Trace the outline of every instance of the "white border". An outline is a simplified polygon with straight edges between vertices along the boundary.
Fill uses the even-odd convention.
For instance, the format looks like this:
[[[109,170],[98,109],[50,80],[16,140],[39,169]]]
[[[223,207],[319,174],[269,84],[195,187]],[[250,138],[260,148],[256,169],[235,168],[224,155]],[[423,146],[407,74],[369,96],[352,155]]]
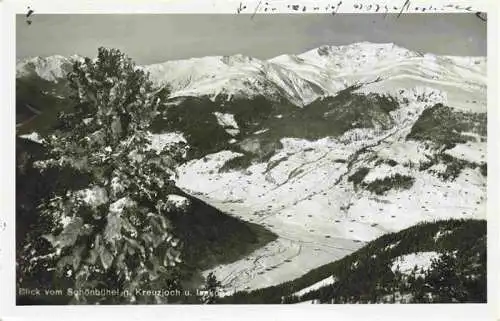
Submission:
[[[70,1],[66,0],[4,0],[7,11],[25,14],[29,5],[37,14],[46,13],[153,13],[159,14],[164,13],[222,13],[235,14],[240,3],[247,7],[241,14],[271,14],[275,13],[311,14],[326,13],[325,8],[328,5],[337,7],[338,3],[342,3],[336,13],[375,13],[376,3],[380,6],[378,13],[385,13],[384,5],[388,7],[389,13],[399,13],[406,0],[303,0],[296,1],[290,0],[74,0]],[[495,9],[497,1],[491,0],[410,0],[411,6],[403,12],[422,12],[415,7],[433,7],[425,12],[440,13],[488,11]],[[268,8],[277,8],[274,12],[270,10],[265,12],[265,3],[269,3]],[[298,10],[293,10],[292,5],[300,5]],[[302,12],[303,6],[307,6],[307,12]],[[362,9],[354,9],[361,4],[363,5]],[[318,11],[314,11],[313,7],[319,7]]]
[[[487,252],[488,290],[487,295],[491,313],[495,316],[495,320],[500,320],[500,275],[498,267],[500,262],[500,228],[498,212],[499,208],[500,174],[500,165],[499,161],[500,153],[498,142],[495,141],[494,137],[500,137],[500,113],[498,107],[500,101],[498,95],[500,87],[498,76],[499,60],[500,54],[498,37],[500,28],[499,20],[500,16],[498,7],[493,10],[488,12],[488,29],[487,52],[488,58],[487,62],[488,70],[488,94],[487,98],[488,116],[488,167],[487,194],[488,201],[487,212]]]
[[[500,278],[497,273],[499,261],[499,227],[496,211],[499,207],[498,144],[494,138],[499,136],[498,87],[498,77],[498,7],[495,0],[429,1],[412,1],[410,12],[414,12],[413,8],[423,4],[441,8],[436,12],[456,12],[465,10],[444,6],[452,4],[465,8],[472,5],[472,11],[488,11],[488,133],[491,137],[488,141],[488,268],[488,304],[446,305],[287,305],[196,306],[180,305],[156,306],[74,306],[52,307],[15,307],[15,255],[14,250],[15,216],[15,153],[15,98],[14,94],[15,64],[15,13],[25,13],[27,6],[31,7],[38,13],[235,13],[240,0],[165,0],[161,1],[115,0],[82,1],[78,0],[36,0],[31,2],[23,0],[0,0],[1,69],[0,94],[2,113],[0,120],[0,132],[3,154],[0,158],[2,185],[0,219],[8,223],[5,231],[0,230],[0,317],[9,320],[24,318],[41,320],[48,319],[105,319],[116,318],[186,320],[200,319],[207,320],[253,320],[257,319],[270,320],[316,320],[321,318],[359,320],[445,320],[495,320],[500,316],[500,307],[496,307],[494,303],[500,302],[498,291],[500,287]],[[339,1],[308,1],[266,0],[277,9],[277,13],[298,13],[286,6],[295,4],[325,6]],[[354,3],[370,3],[400,7],[405,1],[361,1],[344,0],[338,13],[357,12],[352,9]],[[253,14],[259,1],[242,1],[247,7],[246,14]]]

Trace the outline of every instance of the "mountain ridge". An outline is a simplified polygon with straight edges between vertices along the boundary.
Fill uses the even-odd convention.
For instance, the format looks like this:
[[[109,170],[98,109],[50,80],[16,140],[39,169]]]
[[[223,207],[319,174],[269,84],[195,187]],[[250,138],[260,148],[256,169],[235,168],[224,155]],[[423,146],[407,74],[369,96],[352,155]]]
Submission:
[[[210,56],[168,61],[139,67],[148,72],[154,83],[160,86],[168,86],[172,91],[172,97],[195,96],[207,96],[213,99],[220,97],[254,97],[262,94],[273,100],[285,99],[295,105],[302,107],[321,97],[331,96],[352,85],[379,80],[378,91],[404,83],[404,87],[411,87],[422,82],[418,77],[423,78],[428,83],[432,80],[440,86],[451,86],[467,92],[473,87],[486,88],[486,57],[461,57],[424,54],[406,49],[391,43],[381,44],[362,42],[340,46],[332,46],[324,45],[297,55],[280,55],[267,60],[263,60],[240,54],[228,56]],[[58,81],[65,72],[69,71],[72,61],[83,58],[75,55],[68,57],[56,55],[48,57],[37,57],[17,63],[17,78],[32,75],[50,81]],[[458,103],[456,108],[478,109],[478,106],[465,105]],[[462,84],[464,76],[469,79],[469,84]],[[462,95],[458,94],[460,98],[454,99],[460,103]]]

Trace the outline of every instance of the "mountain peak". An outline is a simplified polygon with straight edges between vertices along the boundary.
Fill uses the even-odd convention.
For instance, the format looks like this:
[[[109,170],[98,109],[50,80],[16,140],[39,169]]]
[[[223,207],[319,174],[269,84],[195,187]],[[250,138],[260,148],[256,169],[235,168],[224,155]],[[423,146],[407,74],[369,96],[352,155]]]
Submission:
[[[221,57],[221,61],[226,64],[228,65],[244,63],[250,63],[258,59],[256,59],[252,57],[241,54],[237,54],[233,55],[226,55]]]
[[[51,55],[53,56],[41,57],[36,57],[30,58],[17,64],[16,69],[17,77],[23,76],[27,76],[36,75],[43,79],[50,81],[57,82],[59,78],[64,78],[65,75],[69,70],[71,66],[72,62],[70,59],[65,57],[61,55]]]
[[[394,43],[376,43],[365,41],[344,45],[324,45],[308,51],[298,56],[307,56],[316,55],[320,57],[326,58],[334,56],[343,55],[351,56],[354,55],[374,56],[387,55],[395,55],[408,57],[417,55],[417,53],[403,47],[399,46]]]

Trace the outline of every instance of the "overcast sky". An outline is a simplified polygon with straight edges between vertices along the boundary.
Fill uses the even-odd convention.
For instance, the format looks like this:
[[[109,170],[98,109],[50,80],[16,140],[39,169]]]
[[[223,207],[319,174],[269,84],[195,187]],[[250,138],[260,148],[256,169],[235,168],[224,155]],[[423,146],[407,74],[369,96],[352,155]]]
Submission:
[[[486,55],[486,24],[472,14],[406,14],[397,19],[392,15],[384,19],[382,14],[340,14],[333,16],[328,14],[270,15],[258,15],[251,19],[249,15],[220,15],[200,14],[172,15],[160,14],[68,15],[34,15],[32,24],[28,26],[22,14],[17,16],[17,58],[58,54],[67,56],[77,54],[94,57],[99,46],[119,48],[125,52],[139,64],[147,64],[169,60],[212,55],[230,55],[239,53],[262,59],[266,59],[282,54],[298,54],[322,45],[339,45],[362,41],[386,43],[393,42],[409,49],[448,55]]]

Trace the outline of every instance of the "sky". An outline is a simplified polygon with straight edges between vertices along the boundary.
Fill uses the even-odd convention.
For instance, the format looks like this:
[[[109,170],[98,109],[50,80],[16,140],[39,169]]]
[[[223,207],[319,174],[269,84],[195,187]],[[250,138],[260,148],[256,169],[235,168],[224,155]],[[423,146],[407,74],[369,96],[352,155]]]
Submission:
[[[267,59],[283,54],[298,54],[323,45],[341,45],[364,41],[379,43],[391,42],[409,49],[445,55],[468,56],[486,56],[486,23],[469,13],[427,14],[405,14],[398,18],[392,14],[385,18],[380,14],[296,14],[256,15],[252,20],[250,15],[212,14],[41,14],[33,16],[31,26],[26,23],[23,15],[18,15],[16,25],[16,55],[18,59],[37,56],[47,56],[57,54],[68,56],[75,54],[94,57],[99,46],[119,48],[139,64],[150,64],[169,60],[208,56],[242,54],[261,59]]]

